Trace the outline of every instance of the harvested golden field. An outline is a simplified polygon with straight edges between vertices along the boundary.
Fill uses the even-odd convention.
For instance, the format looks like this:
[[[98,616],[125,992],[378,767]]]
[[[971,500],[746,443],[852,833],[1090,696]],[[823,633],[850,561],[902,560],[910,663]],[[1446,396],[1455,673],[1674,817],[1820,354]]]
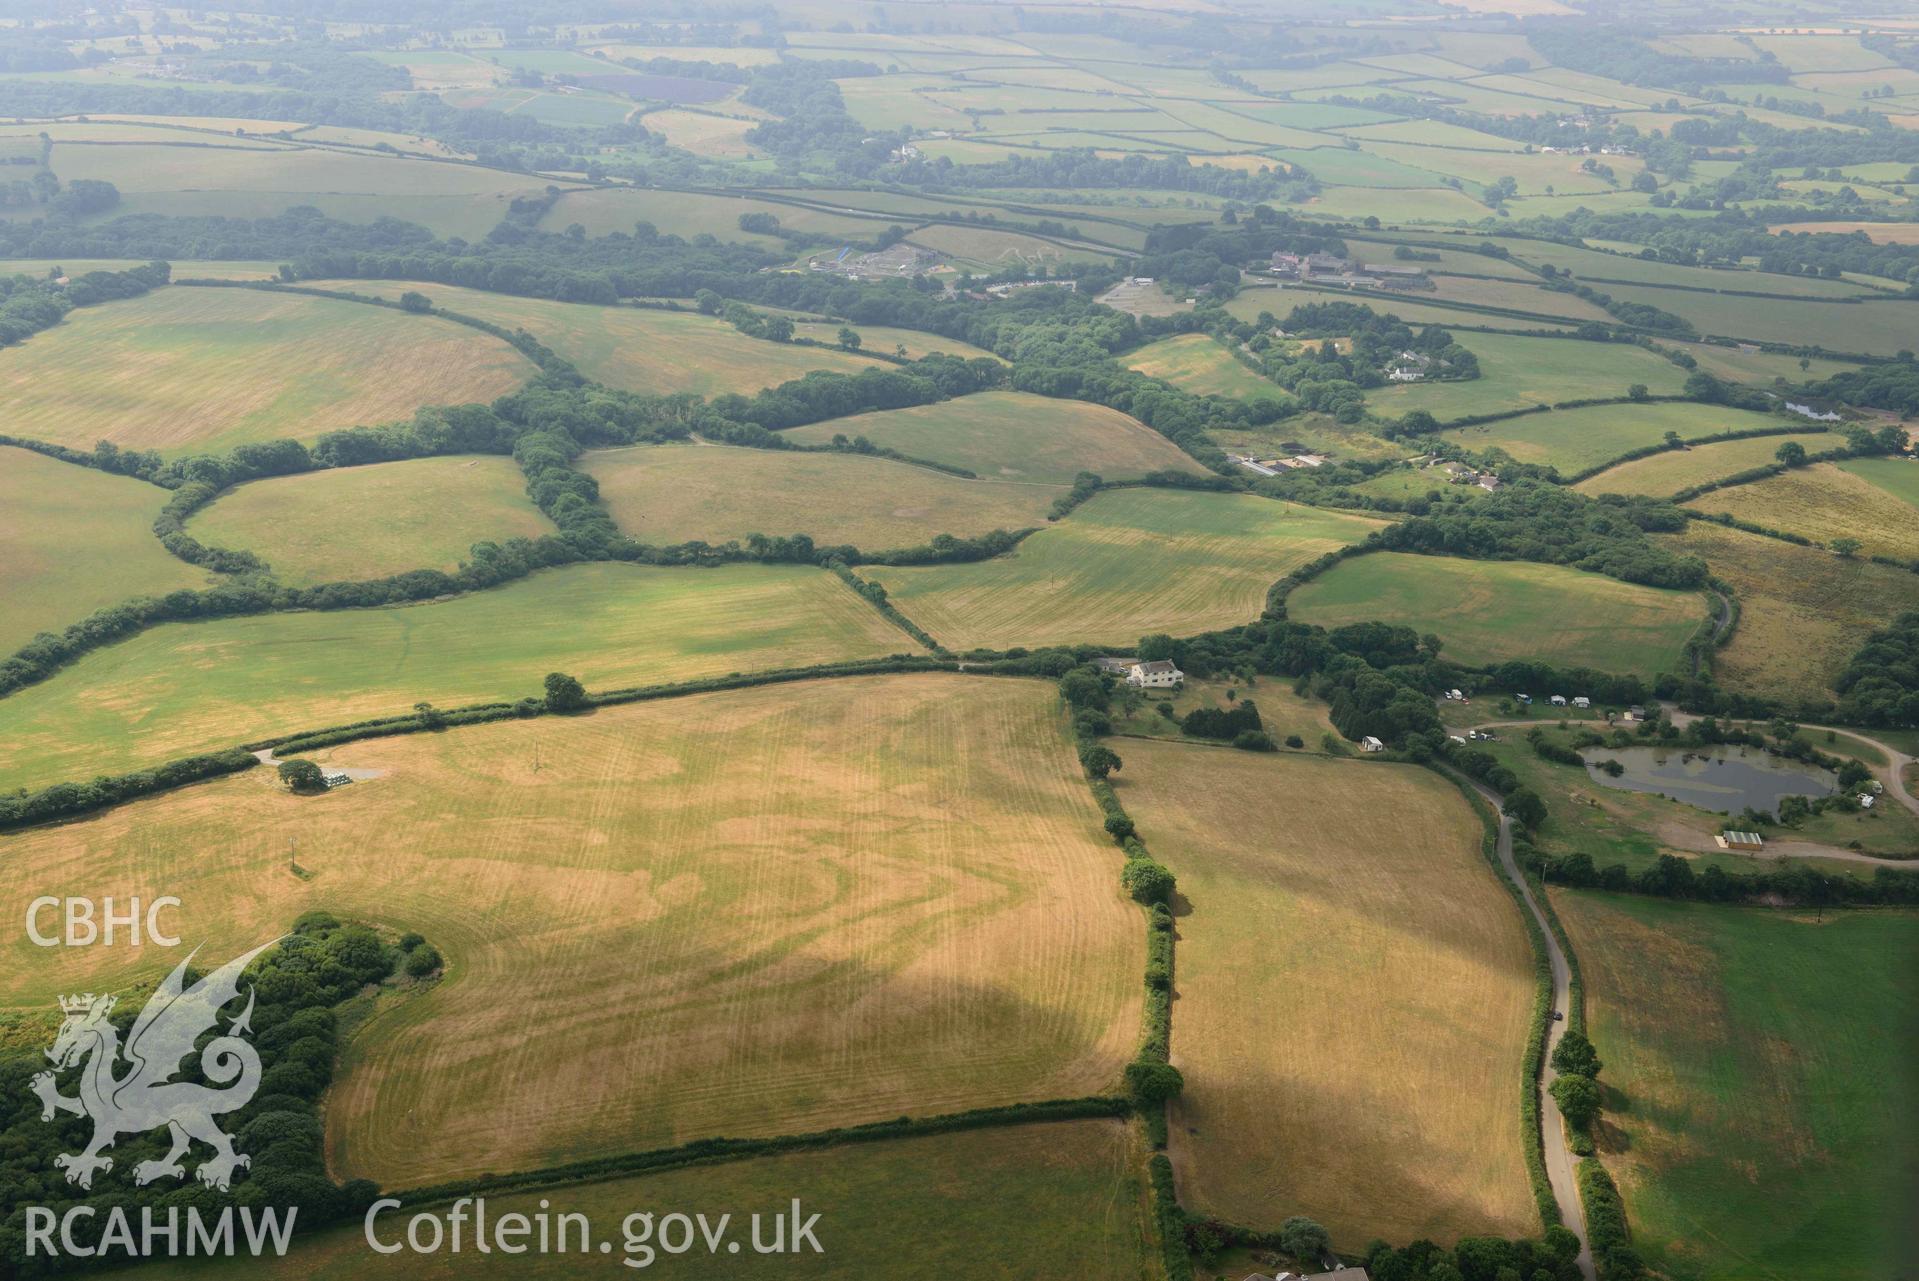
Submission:
[[[179,895],[210,955],[228,955],[283,931],[299,912],[318,908],[426,935],[448,959],[445,983],[381,1007],[355,1031],[325,1111],[335,1171],[400,1187],[726,1135],[761,1135],[1113,1089],[1139,1034],[1144,933],[1118,882],[1118,858],[1082,779],[1052,683],[937,674],[812,682],[625,705],[584,717],[515,722],[346,745],[325,758],[382,775],[312,799],[286,794],[264,769],[10,839],[0,904],[15,919],[51,883],[75,893]],[[37,1008],[57,992],[118,987],[154,976],[175,958],[114,947],[40,953],[16,931],[5,940],[0,1006]]]
[[[0,788],[30,787],[138,768],[251,740],[407,712],[422,699],[444,707],[540,695],[544,674],[564,670],[597,690],[669,683],[733,672],[788,668],[918,651],[916,644],[825,569],[738,563],[715,568],[663,568],[601,562],[547,570],[488,591],[393,607],[280,613],[161,625],[86,655],[46,680],[0,699]]]
[[[1677,549],[1705,558],[1714,573],[1731,584],[1741,604],[1740,618],[1730,641],[1715,653],[1714,668],[1719,681],[1734,689],[1783,699],[1828,697],[1832,680],[1870,633],[1904,610],[1919,609],[1919,576],[1897,569],[1695,520],[1682,535],[1665,536]]]
[[[805,532],[820,546],[850,544],[868,552],[924,545],[939,533],[969,538],[998,529],[1015,530],[1043,525],[1053,501],[1067,492],[1064,487],[1020,482],[969,480],[910,464],[870,456],[690,446],[644,446],[592,452],[580,464],[599,484],[602,499],[625,534],[659,546],[697,540],[718,544],[759,533],[774,537]]]
[[[837,435],[865,438],[910,456],[966,468],[985,478],[1071,484],[1079,472],[1092,471],[1109,480],[1134,479],[1160,469],[1199,473],[1204,469],[1168,439],[1122,412],[1087,402],[1044,397],[1024,392],[986,391],[928,405],[860,414],[796,428],[785,434],[800,443],[828,443]]]
[[[420,291],[441,308],[527,331],[596,380],[620,389],[662,394],[687,392],[707,397],[732,392],[748,395],[819,369],[850,374],[887,365],[836,350],[776,343],[743,335],[726,322],[690,310],[675,311],[570,303],[518,297],[444,285],[350,280],[314,283],[320,287],[394,298],[407,291]]]
[[[1857,539],[1863,554],[1919,560],[1919,507],[1861,475],[1832,463],[1820,463],[1705,495],[1685,505],[1710,514],[1730,512],[1744,520],[1830,544],[1837,538]]]
[[[1609,493],[1663,497],[1691,487],[1772,463],[1777,450],[1787,441],[1798,443],[1810,453],[1841,446],[1844,440],[1830,433],[1806,433],[1791,435],[1767,436],[1699,445],[1685,449],[1667,451],[1619,464],[1578,483],[1574,488],[1591,495]],[[1708,495],[1694,502],[1709,505],[1714,496]]]
[[[702,155],[750,160],[758,151],[744,136],[759,123],[753,120],[677,108],[651,112],[639,118],[639,123],[649,130],[664,137],[669,144]]]
[[[1118,793],[1152,849],[1175,873],[1190,910],[1179,918],[1173,1059],[1187,1081],[1172,1118],[1172,1147],[1183,1205],[1237,1222],[1272,1228],[1291,1214],[1307,1214],[1329,1227],[1337,1249],[1356,1251],[1373,1238],[1452,1240],[1475,1233],[1525,1237],[1537,1231],[1517,1105],[1534,992],[1532,951],[1518,911],[1481,853],[1482,821],[1453,787],[1427,770],[1296,755],[1271,756],[1143,739],[1122,744]]]
[[[514,389],[535,372],[533,364],[501,339],[445,320],[329,299],[242,289],[172,286],[132,299],[76,310],[57,326],[0,355],[0,396],[8,405],[8,432],[85,450],[104,438],[124,448],[183,454],[291,436],[309,440],[327,430],[407,418],[420,406],[490,400]]]
[[[42,631],[59,632],[97,610],[136,597],[207,585],[213,576],[169,554],[150,529],[170,493],[145,482],[63,462],[24,449],[0,446],[0,610],[0,657],[12,654]]]
[[[1259,616],[1270,586],[1293,569],[1341,546],[1362,540],[1382,523],[1371,519],[1244,495],[1140,488],[1103,491],[1057,524],[1036,532],[1007,555],[983,562],[862,570],[862,575],[883,583],[896,607],[950,649],[996,648],[1072,643],[1126,645],[1151,632],[1182,635],[1245,623]]]
[[[288,583],[307,584],[377,578],[416,569],[456,570],[475,542],[540,537],[555,528],[525,495],[523,472],[511,458],[444,456],[326,470],[258,481],[232,489],[188,520],[188,532],[205,544],[252,551],[268,562],[276,578]]]

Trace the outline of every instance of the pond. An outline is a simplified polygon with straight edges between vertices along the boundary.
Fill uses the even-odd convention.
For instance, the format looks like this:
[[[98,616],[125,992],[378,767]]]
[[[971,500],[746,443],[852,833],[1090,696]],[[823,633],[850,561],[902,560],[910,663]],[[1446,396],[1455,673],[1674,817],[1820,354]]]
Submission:
[[[1661,747],[1591,748],[1583,752],[1592,781],[1618,789],[1659,794],[1710,811],[1734,815],[1748,808],[1777,817],[1779,802],[1788,796],[1825,797],[1837,791],[1837,777],[1829,770],[1779,757],[1757,748],[1723,745],[1700,749],[1682,749]],[[1599,767],[1607,760],[1616,760],[1624,770],[1617,778]]]

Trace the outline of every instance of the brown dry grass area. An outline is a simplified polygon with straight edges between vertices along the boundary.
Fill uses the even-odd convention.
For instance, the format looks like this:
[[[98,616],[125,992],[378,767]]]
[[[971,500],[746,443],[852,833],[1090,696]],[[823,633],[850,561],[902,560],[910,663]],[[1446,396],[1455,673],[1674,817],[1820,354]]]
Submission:
[[[131,449],[204,450],[288,436],[310,439],[326,430],[403,419],[420,406],[490,400],[512,390],[536,371],[528,361],[501,339],[446,321],[329,299],[241,290],[175,287],[79,312],[0,358],[0,397],[8,406],[8,432],[88,450],[101,438]]]
[[[1919,560],[1919,510],[1870,481],[1830,463],[1819,463],[1700,497],[1685,505],[1692,509],[1713,514],[1728,512],[1752,522],[1827,543],[1844,536],[1859,540],[1863,554]]]
[[[1714,656],[1715,674],[1721,682],[1737,690],[1784,698],[1829,696],[1832,680],[1873,629],[1881,627],[1903,610],[1919,608],[1919,578],[1900,570],[1695,520],[1682,535],[1669,537],[1675,549],[1704,557],[1715,574],[1730,583],[1741,603],[1741,615],[1731,639]]]
[[[263,771],[14,838],[0,875],[0,901],[11,918],[51,884],[73,893],[178,894],[183,934],[220,956],[273,936],[311,907],[424,934],[448,957],[448,979],[423,995],[386,1004],[354,1035],[326,1108],[330,1156],[336,1172],[403,1186],[727,1135],[768,1134],[1112,1089],[1139,1033],[1143,930],[1118,887],[1117,858],[1078,772],[1051,684],[922,674],[776,686],[340,747],[333,761],[388,773],[314,799],[291,798]],[[36,1007],[60,991],[122,987],[173,959],[116,947],[47,953],[7,936],[0,1005]]]
[[[1172,1141],[1184,1205],[1237,1222],[1272,1228],[1290,1214],[1306,1214],[1326,1224],[1339,1248],[1356,1249],[1372,1238],[1453,1240],[1470,1234],[1529,1235],[1538,1227],[1524,1162],[1518,1100],[1533,991],[1531,950],[1517,910],[1483,858],[1481,821],[1452,787],[1424,770],[1304,756],[1262,756],[1218,748],[1140,741],[1126,744],[1119,794],[1154,850],[1176,873],[1190,909],[1179,921],[1174,1057],[1187,1085],[1174,1109]]]

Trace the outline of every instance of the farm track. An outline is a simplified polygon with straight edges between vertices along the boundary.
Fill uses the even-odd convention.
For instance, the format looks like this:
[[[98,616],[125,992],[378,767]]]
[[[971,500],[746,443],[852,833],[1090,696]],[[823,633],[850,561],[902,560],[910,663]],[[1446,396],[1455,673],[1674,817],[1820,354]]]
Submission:
[[[1568,1024],[1553,1018],[1548,1023],[1545,1057],[1537,1085],[1542,1142],[1548,1177],[1563,1223],[1576,1233],[1581,1241],[1577,1262],[1585,1281],[1596,1281],[1596,1270],[1587,1236],[1585,1218],[1574,1175],[1574,1161],[1566,1140],[1565,1124],[1550,1088],[1557,1075],[1549,1060],[1562,1039]],[[1502,796],[1476,780],[1471,783],[1476,792],[1493,805],[1498,817],[1497,853],[1504,872],[1513,883],[1540,930],[1551,973],[1553,1012],[1565,1012],[1570,1006],[1570,969],[1568,959],[1531,887],[1519,870],[1513,848],[1511,820],[1504,813]]]

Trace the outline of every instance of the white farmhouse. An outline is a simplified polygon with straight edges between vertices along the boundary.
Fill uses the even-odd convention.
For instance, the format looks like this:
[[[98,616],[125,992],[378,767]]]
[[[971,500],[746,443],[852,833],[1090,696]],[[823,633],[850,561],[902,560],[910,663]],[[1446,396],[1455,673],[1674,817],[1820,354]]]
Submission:
[[[1154,660],[1133,663],[1127,670],[1126,679],[1129,685],[1143,689],[1178,688],[1183,682],[1184,673],[1170,660]]]

